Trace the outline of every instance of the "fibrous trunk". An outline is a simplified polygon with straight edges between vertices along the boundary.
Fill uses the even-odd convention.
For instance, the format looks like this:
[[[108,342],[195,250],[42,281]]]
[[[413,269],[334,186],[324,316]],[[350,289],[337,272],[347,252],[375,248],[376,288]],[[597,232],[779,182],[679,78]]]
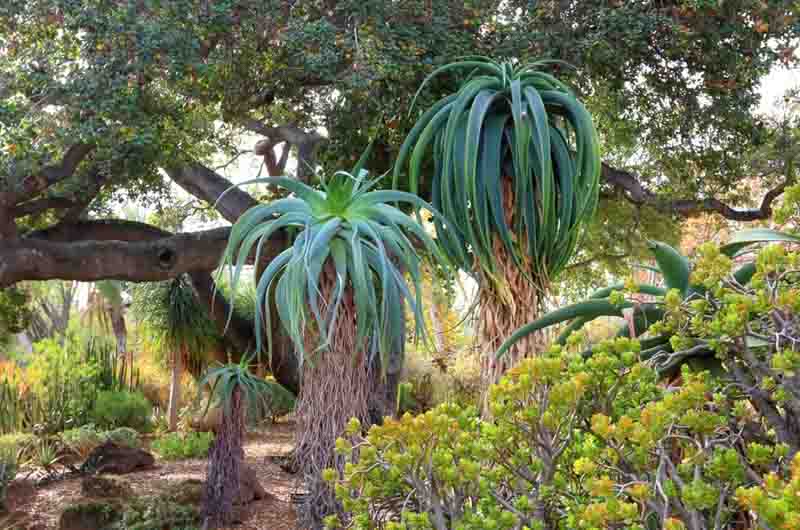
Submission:
[[[496,358],[495,353],[501,345],[516,329],[540,317],[540,302],[542,295],[541,289],[535,286],[516,269],[510,268],[506,272],[510,291],[514,296],[510,299],[505,299],[489,288],[480,293],[477,327],[477,340],[482,356],[481,374],[484,391],[491,385],[497,383],[504,373],[510,368],[517,365],[522,359],[539,354],[545,346],[544,337],[538,333],[531,334],[518,342],[501,358]]]
[[[497,382],[508,369],[519,363],[522,359],[536,355],[545,347],[545,339],[541,333],[533,333],[518,342],[500,359],[495,358],[495,353],[504,341],[518,328],[535,320],[540,316],[547,282],[530,264],[530,259],[524,256],[528,249],[521,249],[523,266],[527,274],[523,272],[500,240],[495,238],[493,246],[497,268],[496,275],[502,280],[502,292],[488,281],[486,287],[479,292],[479,307],[476,334],[478,347],[482,357],[481,369],[484,411],[489,387]],[[508,226],[514,226],[514,194],[510,179],[504,178],[504,209]]]
[[[312,354],[319,342],[319,333],[311,330],[306,338],[308,358],[304,363],[301,389],[296,409],[297,425],[297,444],[295,455],[297,466],[304,479],[308,494],[298,513],[301,527],[317,530],[323,527],[323,518],[332,514],[343,515],[341,505],[336,501],[333,491],[322,479],[322,471],[331,467],[342,472],[344,464],[342,457],[335,454],[335,440],[344,435],[347,423],[353,417],[358,418],[366,426],[369,421],[369,400],[373,385],[369,359],[365,352],[364,345],[356,343],[356,315],[352,293],[346,290],[339,308],[336,324],[329,339],[329,345],[325,350]],[[322,299],[331,302],[334,283],[329,274],[321,284]]]
[[[245,423],[245,414],[242,391],[237,387],[232,390],[229,406],[222,406],[222,413],[214,442],[210,450],[206,486],[203,503],[204,529],[218,528],[232,523],[234,502],[239,495],[240,470],[244,456],[242,445]]]
[[[174,432],[177,428],[178,418],[178,410],[180,399],[180,381],[182,369],[182,361],[183,355],[176,350],[173,354],[168,408],[168,416],[169,430]]]

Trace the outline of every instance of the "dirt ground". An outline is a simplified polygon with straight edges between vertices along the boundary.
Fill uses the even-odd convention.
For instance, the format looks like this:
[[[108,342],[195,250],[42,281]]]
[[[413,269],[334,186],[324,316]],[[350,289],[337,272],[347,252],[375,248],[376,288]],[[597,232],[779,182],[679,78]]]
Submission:
[[[245,447],[246,463],[255,469],[262,486],[271,495],[265,499],[248,504],[248,514],[243,524],[235,526],[235,530],[283,530],[294,529],[296,525],[294,510],[290,502],[290,495],[295,489],[296,478],[284,472],[270,457],[286,455],[293,446],[293,424],[282,422],[258,432],[249,433]],[[14,528],[29,530],[56,530],[61,512],[64,508],[83,499],[80,478],[71,478],[38,489],[20,480],[12,484],[8,499],[11,510],[17,512],[17,523]],[[157,460],[157,468],[133,473],[120,477],[130,484],[136,496],[155,495],[165,491],[174,491],[169,488],[186,479],[205,479],[207,461],[203,459],[169,462]],[[6,526],[0,520],[0,528]]]

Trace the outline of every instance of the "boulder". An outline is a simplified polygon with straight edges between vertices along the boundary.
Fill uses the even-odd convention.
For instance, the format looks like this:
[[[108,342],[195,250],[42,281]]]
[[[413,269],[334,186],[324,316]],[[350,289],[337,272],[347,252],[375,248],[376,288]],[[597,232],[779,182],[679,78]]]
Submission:
[[[68,507],[62,513],[59,522],[59,530],[101,530],[107,528],[116,521],[121,518],[122,510],[121,506],[114,502],[85,502]]]
[[[83,495],[88,497],[103,498],[121,498],[131,496],[133,492],[129,484],[115,478],[97,475],[95,476],[90,475],[85,477],[81,482],[81,490]]]
[[[248,466],[243,464],[240,470],[240,488],[239,495],[235,501],[235,505],[240,506],[246,505],[256,500],[261,500],[271,496],[261,485],[257,478],[255,470]],[[171,496],[177,503],[191,505],[199,505],[202,501],[205,494],[206,482],[195,479],[188,479],[178,482],[175,486],[170,488]]]
[[[94,449],[87,458],[81,468],[82,473],[126,474],[130,472],[152,468],[155,464],[155,458],[149,452],[108,441]]]

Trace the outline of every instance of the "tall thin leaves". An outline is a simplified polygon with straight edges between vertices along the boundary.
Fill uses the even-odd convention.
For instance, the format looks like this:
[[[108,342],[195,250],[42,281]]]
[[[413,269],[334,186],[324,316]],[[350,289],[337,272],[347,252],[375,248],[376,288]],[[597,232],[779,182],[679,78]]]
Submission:
[[[337,172],[319,191],[285,178],[264,178],[257,181],[284,187],[293,193],[292,197],[253,207],[240,218],[234,226],[223,258],[232,290],[236,293],[247,258],[258,254],[263,243],[281,231],[291,234],[292,244],[267,265],[256,280],[256,333],[258,350],[262,350],[263,326],[271,327],[275,315],[271,309],[273,299],[278,319],[293,342],[301,364],[315,353],[327,349],[345,293],[349,291],[355,304],[357,344],[370,354],[378,353],[385,359],[404,332],[406,304],[414,315],[417,334],[424,337],[423,315],[420,305],[420,252],[449,270],[449,261],[422,226],[389,203],[407,203],[416,208],[429,210],[444,224],[443,218],[429,205],[413,194],[396,191],[371,191],[377,181],[367,179],[361,158],[353,173]],[[312,328],[319,343],[308,345],[306,340]],[[325,277],[333,281],[333,288],[324,289]],[[268,332],[267,352],[271,354],[273,346]]]
[[[587,111],[564,84],[540,69],[548,65],[547,61],[515,66],[481,57],[471,57],[436,69],[422,84],[420,92],[432,78],[447,72],[462,71],[470,74],[456,93],[443,98],[422,115],[404,142],[394,169],[395,187],[402,171],[407,168],[411,193],[417,193],[428,153],[433,155],[432,205],[459,229],[440,237],[448,255],[466,270],[476,266],[489,278],[497,278],[494,240],[498,240],[526,274],[544,280],[551,279],[566,266],[578,241],[581,226],[593,213],[598,201],[600,162],[597,134]],[[505,211],[509,190],[513,195],[513,212]],[[512,212],[513,223],[509,225],[507,219]],[[511,186],[504,189],[506,177]]]

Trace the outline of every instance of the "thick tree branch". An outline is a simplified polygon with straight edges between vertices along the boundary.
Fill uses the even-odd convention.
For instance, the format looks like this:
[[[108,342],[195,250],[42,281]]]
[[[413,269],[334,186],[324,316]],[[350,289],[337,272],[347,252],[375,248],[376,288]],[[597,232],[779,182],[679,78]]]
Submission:
[[[662,212],[676,214],[685,217],[691,217],[706,213],[716,213],[727,219],[737,221],[750,221],[766,219],[772,215],[772,204],[784,191],[787,186],[785,182],[767,192],[763,198],[760,207],[755,209],[735,209],[716,198],[700,199],[663,199],[659,197],[652,191],[644,187],[634,174],[628,171],[617,169],[603,163],[602,168],[602,177],[605,182],[622,191],[626,199],[630,202],[637,205],[648,205]]]
[[[215,206],[222,216],[232,224],[248,209],[259,203],[243,190],[236,188],[231,189],[234,184],[210,169],[198,163],[192,163],[177,167],[165,169],[170,178],[190,194]],[[217,202],[221,195],[230,189],[223,199],[218,204]]]
[[[21,279],[47,279],[40,276],[87,281],[110,278],[125,279],[133,281],[149,281],[173,278],[182,273],[189,273],[199,301],[206,306],[213,321],[235,349],[234,361],[255,347],[253,322],[234,313],[228,326],[230,306],[223,294],[217,291],[210,272],[218,266],[221,253],[227,243],[229,228],[223,228],[190,234],[173,235],[152,225],[125,220],[99,220],[64,223],[28,234],[16,245],[0,250],[0,287]],[[271,371],[282,385],[295,392],[299,387],[299,372],[290,343],[279,333],[274,333],[273,340],[275,349],[271,358]],[[266,243],[265,254],[274,255],[284,247],[281,239]],[[164,269],[161,257],[165,251],[174,254],[172,264]]]
[[[153,240],[132,242],[116,240],[101,241],[91,240],[68,243],[32,237],[22,238],[0,249],[0,287],[6,287],[22,280],[44,280],[55,279],[89,281],[112,279],[135,281],[155,281],[173,278],[182,273],[212,270],[218,266],[220,257],[227,243],[229,227],[200,232],[174,235]]]
[[[43,198],[35,199],[19,204],[11,209],[11,216],[17,218],[29,215],[36,215],[52,209],[62,210],[72,208],[76,206],[76,202],[66,197],[47,197]]]
[[[38,175],[30,176],[23,180],[18,190],[11,191],[10,196],[7,202],[9,205],[29,200],[58,182],[72,176],[80,163],[93,151],[95,146],[91,144],[78,143],[68,148],[60,164],[45,167]]]

